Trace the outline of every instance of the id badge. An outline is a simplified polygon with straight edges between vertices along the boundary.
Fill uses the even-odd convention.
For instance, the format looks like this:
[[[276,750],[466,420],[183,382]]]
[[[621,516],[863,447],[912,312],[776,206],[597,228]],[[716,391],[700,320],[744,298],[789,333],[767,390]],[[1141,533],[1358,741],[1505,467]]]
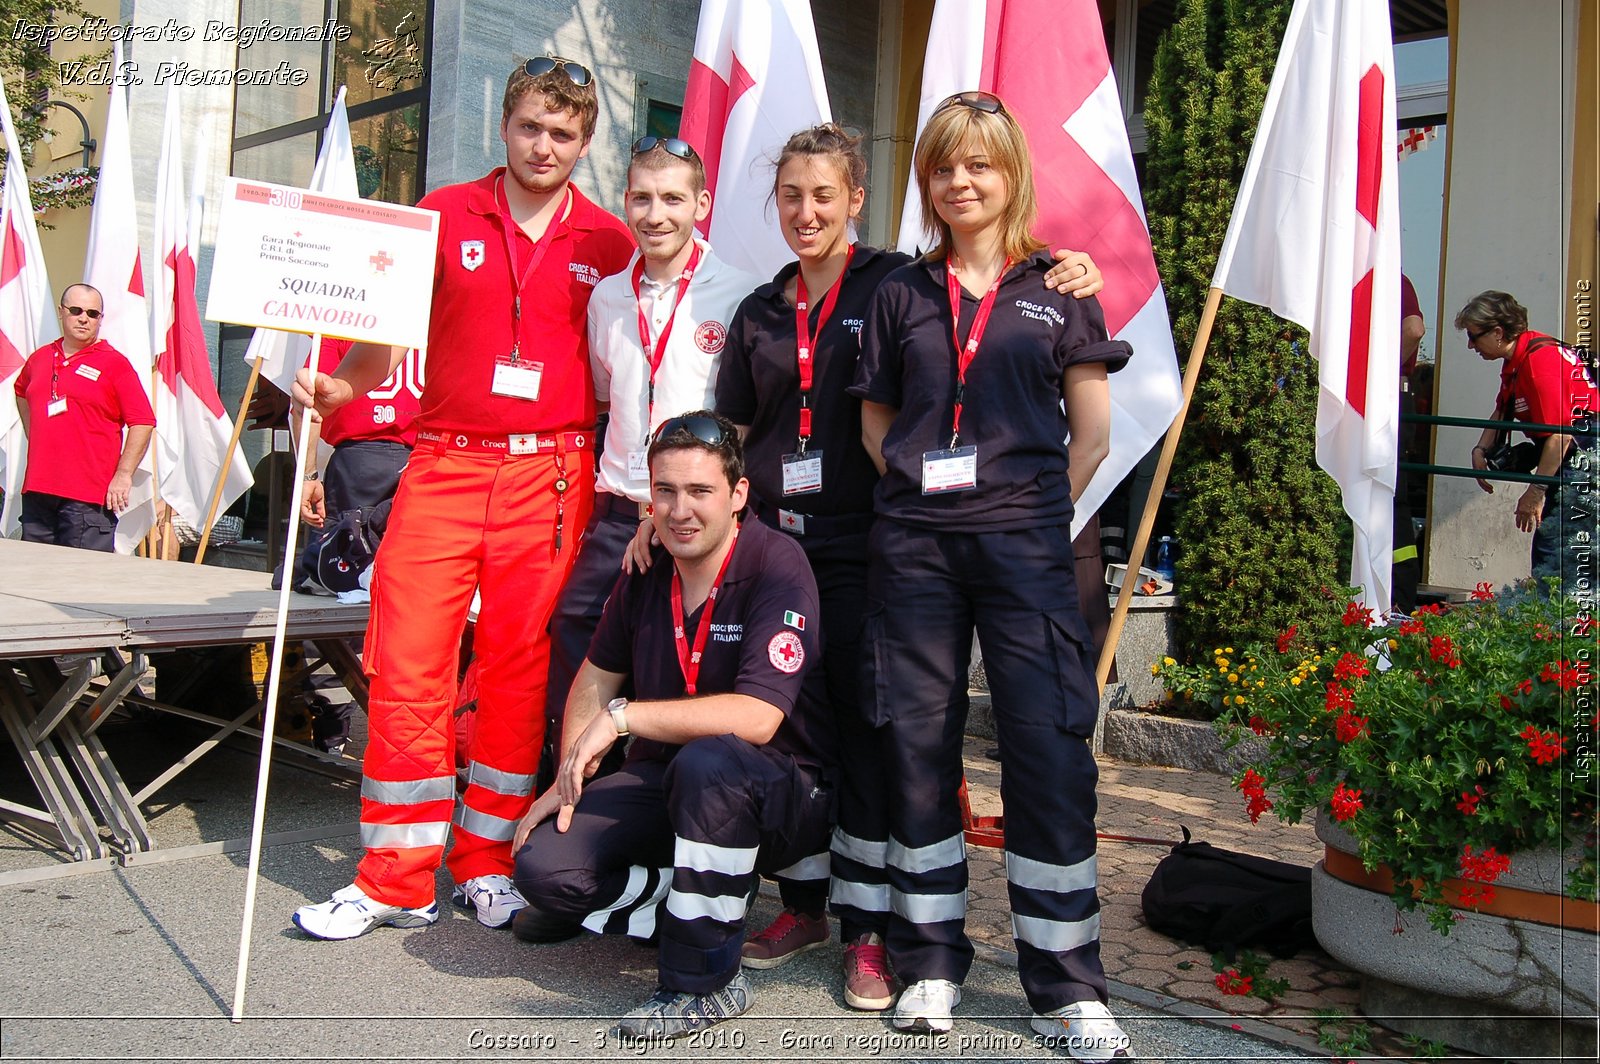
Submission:
[[[51,400],[47,407],[47,416],[54,417],[67,411],[67,399],[64,397]]]
[[[924,452],[922,466],[922,494],[929,495],[956,492],[972,489],[976,486],[976,472],[977,450],[975,445]]]
[[[509,356],[502,356],[496,360],[493,376],[491,391],[494,395],[519,398],[529,400],[538,400],[544,364],[538,362],[512,361]]]
[[[781,458],[783,493],[786,496],[820,492],[822,485],[822,451],[809,451],[803,454],[797,453],[785,454]]]
[[[627,460],[627,467],[630,480],[638,481],[649,480],[648,451],[628,451]]]

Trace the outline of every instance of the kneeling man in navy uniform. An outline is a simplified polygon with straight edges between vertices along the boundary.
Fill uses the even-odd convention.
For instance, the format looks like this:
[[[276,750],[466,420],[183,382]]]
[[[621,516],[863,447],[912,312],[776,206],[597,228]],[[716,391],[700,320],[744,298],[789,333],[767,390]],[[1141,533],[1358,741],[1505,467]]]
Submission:
[[[748,1011],[754,994],[739,964],[746,910],[761,873],[774,873],[827,848],[835,738],[810,666],[819,658],[818,592],[800,545],[759,522],[737,520],[749,492],[735,426],[707,410],[664,421],[647,449],[654,525],[662,546],[648,569],[619,578],[566,704],[562,759],[556,785],[539,797],[517,828],[515,881],[530,907],[517,917],[520,938],[553,942],[587,930],[659,940],[659,991],[619,1023],[627,1037],[667,1037],[699,1029]],[[608,749],[633,736],[621,770],[587,784]]]

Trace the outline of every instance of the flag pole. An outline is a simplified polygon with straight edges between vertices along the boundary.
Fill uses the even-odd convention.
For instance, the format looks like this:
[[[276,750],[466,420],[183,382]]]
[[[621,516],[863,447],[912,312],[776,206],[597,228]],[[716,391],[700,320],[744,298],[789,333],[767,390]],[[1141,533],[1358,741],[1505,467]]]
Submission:
[[[252,359],[250,372],[228,446],[223,454],[216,485],[211,495],[207,513],[201,531],[194,564],[202,564],[205,555],[234,452],[239,444],[250,404],[260,375],[261,359]]]
[[[1097,693],[1104,692],[1136,584],[1138,571],[1151,535],[1159,504],[1196,385],[1223,290],[1214,286],[1209,288],[1190,356],[1183,377],[1181,406],[1172,424],[1166,432],[1162,450],[1136,534],[1128,556],[1128,565],[1096,670]]]
[[[262,736],[239,947],[235,989],[231,1019],[235,1023],[242,1022],[263,835],[267,792],[280,687],[289,602],[293,580],[299,525],[297,496],[286,534],[283,573],[280,587],[261,730]],[[297,495],[307,467],[313,406],[302,409],[296,452],[295,474],[292,482]],[[314,396],[322,334],[313,334],[308,365],[311,390]],[[259,359],[254,366],[259,370]]]

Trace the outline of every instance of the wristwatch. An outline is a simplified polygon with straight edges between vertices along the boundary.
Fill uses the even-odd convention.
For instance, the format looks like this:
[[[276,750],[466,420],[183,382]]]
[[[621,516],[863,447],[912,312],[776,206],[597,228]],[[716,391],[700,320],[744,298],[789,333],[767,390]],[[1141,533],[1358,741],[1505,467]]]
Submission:
[[[303,478],[304,482],[314,482],[320,480],[320,473],[314,469],[305,474]]]
[[[626,719],[625,712],[628,702],[627,698],[618,697],[608,702],[607,709],[619,737],[624,737],[630,734]]]

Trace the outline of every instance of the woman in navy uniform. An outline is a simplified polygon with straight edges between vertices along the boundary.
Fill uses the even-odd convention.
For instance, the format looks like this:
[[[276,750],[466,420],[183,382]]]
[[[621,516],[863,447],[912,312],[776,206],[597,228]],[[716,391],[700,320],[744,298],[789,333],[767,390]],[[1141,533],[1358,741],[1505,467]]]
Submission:
[[[867,596],[867,540],[878,473],[861,444],[860,402],[846,392],[855,376],[860,331],[873,294],[889,274],[912,260],[907,255],[854,243],[851,230],[864,205],[867,166],[860,138],[829,122],[791,135],[777,161],[774,192],[782,234],[797,258],[743,301],[731,325],[715,392],[717,410],[738,425],[744,435],[753,509],[762,521],[799,539],[816,576],[821,600],[824,675],[840,738],[841,762],[838,825],[831,845],[832,905],[845,943],[844,998],[855,1009],[882,1010],[894,1003],[894,988],[883,945],[890,902],[883,864],[889,836],[879,731],[867,724],[860,703],[861,624]],[[778,874],[785,912],[744,945],[745,966],[769,969],[827,941],[830,931],[823,912],[830,872],[830,854],[822,853]],[[1059,285],[1061,292],[1087,296],[1101,289],[1101,275],[1087,255],[1063,251],[1060,266],[1038,286]]]
[[[1098,301],[1066,299],[1039,283],[1052,262],[1031,231],[1037,210],[1024,134],[996,96],[973,92],[947,99],[930,119],[915,149],[914,166],[934,251],[886,278],[869,309],[853,393],[862,399],[863,440],[881,472],[869,549],[869,601],[864,633],[866,714],[883,729],[888,801],[889,957],[906,986],[893,1017],[898,1028],[947,1031],[974,953],[964,931],[967,870],[957,803],[972,634],[981,642],[1001,750],[1009,889],[1021,981],[1035,1014],[1032,1025],[1084,1061],[1126,1057],[1128,1040],[1109,1013],[1100,957],[1094,826],[1096,766],[1088,745],[1097,710],[1087,630],[1079,616],[1070,530],[1074,502],[1108,449],[1109,374],[1132,354],[1126,343],[1109,340]]]

